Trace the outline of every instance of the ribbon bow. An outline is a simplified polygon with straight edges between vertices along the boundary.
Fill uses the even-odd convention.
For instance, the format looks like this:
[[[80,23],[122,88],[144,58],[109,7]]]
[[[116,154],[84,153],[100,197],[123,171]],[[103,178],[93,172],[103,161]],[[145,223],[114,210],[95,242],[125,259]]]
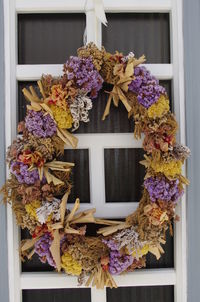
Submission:
[[[115,65],[115,66],[113,70],[113,75],[118,78],[118,80],[109,94],[110,94],[104,112],[102,119],[103,120],[105,120],[106,116],[108,116],[110,111],[111,101],[112,101],[112,99],[114,104],[117,108],[120,100],[121,100],[125,107],[128,112],[130,112],[132,108],[131,107],[126,97],[126,92],[128,92],[128,87],[130,83],[134,80],[134,67],[144,62],[146,57],[142,56],[138,59],[129,59],[127,63],[126,67],[124,70],[124,65],[120,63]]]
[[[106,26],[107,26],[107,20],[104,9],[103,0],[94,0],[94,8],[96,17]]]
[[[85,5],[85,11],[90,11],[90,10],[94,11],[95,15],[99,20],[102,23],[106,26],[107,26],[107,19],[105,13],[103,2],[103,0],[86,0]],[[90,7],[91,4],[91,9]]]

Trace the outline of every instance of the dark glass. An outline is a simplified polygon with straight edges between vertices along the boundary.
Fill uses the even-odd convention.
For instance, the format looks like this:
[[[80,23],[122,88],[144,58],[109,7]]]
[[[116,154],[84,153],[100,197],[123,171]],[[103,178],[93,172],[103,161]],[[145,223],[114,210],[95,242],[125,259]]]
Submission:
[[[107,302],[173,302],[174,300],[174,287],[172,286],[144,286],[142,287],[120,287],[116,289],[107,289]]]
[[[71,162],[75,163],[75,165],[72,169],[71,178],[72,187],[71,194],[70,194],[68,202],[70,203],[74,203],[76,198],[79,198],[81,203],[89,203],[90,201],[90,194],[89,173],[89,153],[88,149],[80,149],[72,150],[66,149],[64,152],[64,156],[63,156],[59,159],[62,160],[66,162]]]
[[[142,149],[134,148],[127,149],[121,148],[123,149],[104,149],[105,175],[106,202],[139,202],[141,197],[143,180],[144,179],[145,171],[144,167],[139,163],[143,158],[144,153]]]
[[[82,46],[83,42],[83,36],[85,28],[85,14],[81,13],[65,13],[61,14],[18,14],[18,64],[61,64],[65,62],[70,55],[75,55],[78,48]]]
[[[75,288],[77,289],[49,289],[27,290],[23,290],[22,292],[23,302],[74,302],[91,302],[91,298],[90,289],[85,288],[87,289]],[[67,283],[67,278],[66,281]]]
[[[108,52],[114,53],[116,50],[125,54],[127,54],[132,51],[136,57],[138,57],[144,54],[147,59],[147,63],[170,63],[170,32],[169,13],[107,13],[108,27],[103,26],[102,31],[102,43]]]
[[[174,237],[171,236],[169,230],[166,233],[166,244],[161,246],[163,247],[163,249],[165,252],[158,261],[155,256],[153,254],[149,253],[147,254],[146,261],[146,268],[173,268],[174,266]]]
[[[171,80],[160,80],[159,82],[161,86],[163,86],[165,88],[170,101],[170,109],[173,111],[172,107],[173,101],[172,99],[173,97],[172,93]]]

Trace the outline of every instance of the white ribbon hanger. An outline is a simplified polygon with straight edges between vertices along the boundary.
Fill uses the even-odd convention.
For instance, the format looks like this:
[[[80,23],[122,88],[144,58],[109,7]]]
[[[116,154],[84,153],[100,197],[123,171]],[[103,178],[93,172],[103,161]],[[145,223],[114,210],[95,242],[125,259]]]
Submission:
[[[106,26],[107,26],[107,20],[104,8],[103,0],[87,0],[85,1],[84,10],[87,11],[88,11],[87,7],[88,5],[92,7],[88,10],[94,11],[95,15],[99,20],[102,23]]]
[[[106,26],[107,26],[107,20],[104,8],[103,1],[104,0],[86,0],[85,2],[84,9],[86,13],[86,14],[91,12],[95,18],[96,19]],[[84,45],[86,45],[87,41],[87,33],[86,28],[84,32],[83,41]],[[93,38],[95,37],[91,38],[91,41],[95,42],[97,44],[99,43]]]
[[[94,4],[94,9],[96,17],[98,18],[100,22],[104,24],[106,26],[107,26],[107,22],[108,24],[104,8],[103,1],[104,0],[93,0]]]

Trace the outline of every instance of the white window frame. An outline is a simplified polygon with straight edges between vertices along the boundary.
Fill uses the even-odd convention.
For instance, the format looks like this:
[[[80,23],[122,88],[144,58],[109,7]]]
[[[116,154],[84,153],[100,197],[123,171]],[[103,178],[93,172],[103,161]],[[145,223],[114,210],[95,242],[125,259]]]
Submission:
[[[4,0],[4,22],[5,44],[5,125],[6,148],[10,145],[16,134],[16,107],[17,81],[38,80],[42,73],[61,74],[62,65],[17,65],[17,13],[37,13],[84,12],[85,6],[85,0],[76,0],[72,1],[66,0]],[[172,80],[174,105],[176,116],[180,126],[179,133],[179,141],[185,144],[185,115],[184,92],[183,47],[182,18],[182,0],[104,0],[105,12],[166,12],[170,13],[171,64],[146,64],[147,68],[160,79]],[[125,216],[136,208],[137,203],[123,203],[105,204],[104,181],[104,169],[103,148],[141,148],[141,141],[134,140],[132,134],[127,133],[121,134],[78,134],[79,148],[89,149],[90,169],[91,207],[96,206],[98,217],[110,215],[112,208],[113,216]],[[177,207],[177,212],[182,220],[175,225],[175,268],[169,269],[153,269],[141,270],[121,276],[116,277],[117,286],[140,286],[173,285],[175,289],[174,294],[175,302],[187,302],[186,260],[186,194]],[[21,273],[21,268],[18,251],[20,237],[12,211],[11,206],[8,205],[7,213],[8,223],[8,261],[10,302],[22,302],[22,289],[68,288],[77,288],[77,281],[75,277],[67,277],[63,274],[49,273]],[[94,41],[97,45],[101,46],[101,25],[95,15],[93,7],[92,0],[89,0],[86,9],[87,41]],[[106,290],[98,290],[91,288],[91,302],[106,302]],[[99,172],[99,178],[97,182],[94,172],[96,168]],[[88,208],[88,203],[81,208]],[[95,161],[98,156],[99,162]]]

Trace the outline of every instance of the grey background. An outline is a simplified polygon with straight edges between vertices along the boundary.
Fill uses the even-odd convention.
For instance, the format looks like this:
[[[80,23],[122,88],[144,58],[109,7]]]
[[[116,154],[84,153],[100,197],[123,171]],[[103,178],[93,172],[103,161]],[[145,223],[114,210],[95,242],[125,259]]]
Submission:
[[[200,160],[199,156],[200,146],[200,141],[197,135],[200,125],[199,119],[200,107],[199,97],[200,97],[199,73],[200,65],[199,61],[200,45],[199,31],[200,29],[200,0],[183,0],[184,4],[184,36],[185,68],[185,81],[186,103],[187,140],[187,144],[191,148],[192,156],[188,162],[188,176],[191,180],[191,184],[188,190],[187,221],[188,231],[188,302],[197,302],[199,299],[199,280],[200,264],[199,260],[200,250],[200,242],[199,238],[200,224],[199,213],[200,215],[200,204],[199,200],[200,190],[199,182]],[[5,178],[4,135],[4,81],[3,26],[3,0],[0,0],[0,107],[0,168],[0,185],[4,182]],[[6,214],[5,207],[0,204],[0,290],[0,301],[4,302],[8,302],[8,284],[7,261],[6,232]]]
[[[191,158],[188,161],[188,176],[191,182],[191,183],[188,189],[187,210],[187,223],[188,231],[187,229],[188,245],[188,302],[194,302],[199,301],[200,273],[200,263],[199,259],[200,253],[200,202],[199,198],[200,194],[200,179],[199,175],[200,169],[200,141],[199,137],[200,119],[199,117],[200,113],[200,87],[199,82],[200,78],[199,75],[200,63],[199,59],[200,47],[200,0],[184,0],[184,13],[183,17],[184,23],[184,41],[185,63],[185,82],[186,104],[186,115],[187,143],[191,150],[192,154]]]
[[[4,52],[3,33],[4,29],[3,22],[3,0],[0,0],[0,188],[5,180],[5,150],[4,145],[5,147],[4,130]],[[7,248],[6,241],[7,243],[6,232],[6,207],[0,203],[0,302],[8,302],[9,298],[8,291],[8,283],[7,262]]]

